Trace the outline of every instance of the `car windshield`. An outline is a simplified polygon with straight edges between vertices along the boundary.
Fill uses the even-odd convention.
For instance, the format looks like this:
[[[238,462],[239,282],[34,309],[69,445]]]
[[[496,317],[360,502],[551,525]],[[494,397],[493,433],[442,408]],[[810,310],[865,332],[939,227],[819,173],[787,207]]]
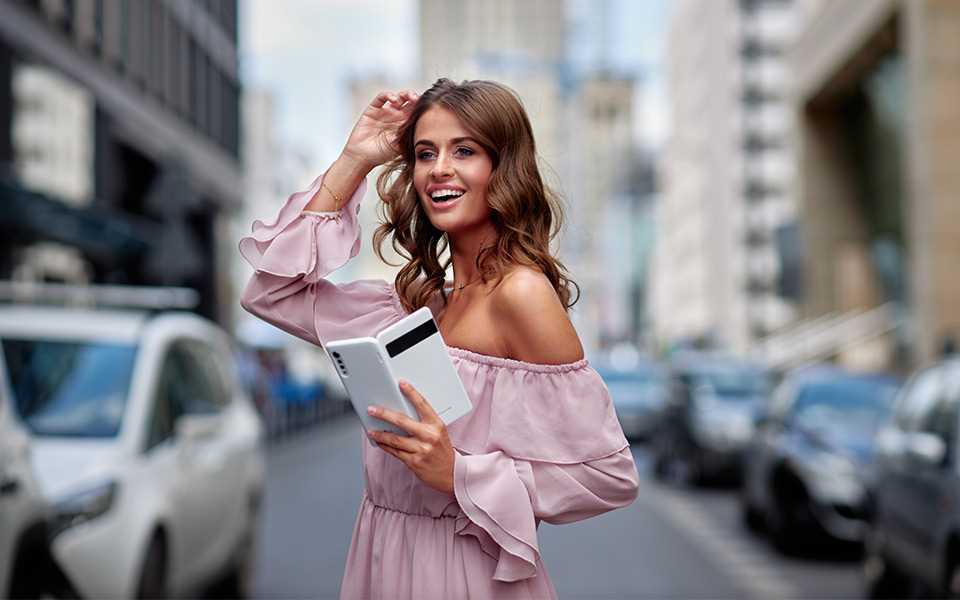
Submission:
[[[720,367],[691,373],[690,378],[694,388],[707,387],[717,399],[733,401],[754,400],[759,396],[765,395],[768,389],[769,381],[765,373],[759,370],[729,367]]]
[[[35,435],[103,438],[117,436],[128,394],[135,356],[135,346],[83,341],[61,341],[18,339],[2,339],[2,347],[8,370],[15,406],[26,425]]]
[[[876,431],[890,413],[893,398],[897,389],[894,384],[883,381],[844,379],[806,384],[799,392],[793,411],[795,420],[798,425],[812,429],[840,429],[868,434]]]

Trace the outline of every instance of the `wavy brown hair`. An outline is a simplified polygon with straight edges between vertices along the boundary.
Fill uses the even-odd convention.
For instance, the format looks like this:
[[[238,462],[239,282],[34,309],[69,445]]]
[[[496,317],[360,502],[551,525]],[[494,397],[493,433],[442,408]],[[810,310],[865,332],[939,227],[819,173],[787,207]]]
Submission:
[[[401,302],[408,312],[425,306],[438,291],[446,304],[445,275],[452,258],[441,264],[440,257],[450,244],[446,234],[433,226],[422,206],[413,183],[415,130],[418,120],[430,107],[437,106],[450,110],[491,157],[493,169],[487,188],[487,201],[492,210],[491,219],[498,235],[496,241],[479,252],[476,265],[483,281],[499,281],[511,265],[524,265],[537,268],[547,276],[567,311],[579,298],[579,287],[568,275],[565,267],[550,251],[550,243],[562,229],[563,209],[559,197],[544,183],[538,168],[532,127],[517,94],[507,86],[492,81],[474,80],[457,83],[442,77],[419,97],[411,115],[398,131],[399,155],[387,164],[377,181],[377,190],[383,202],[380,206],[381,224],[374,233],[374,250],[383,262],[390,264],[383,256],[382,245],[390,236],[393,249],[407,261],[397,276],[395,285]],[[571,288],[576,289],[576,298],[572,298]]]

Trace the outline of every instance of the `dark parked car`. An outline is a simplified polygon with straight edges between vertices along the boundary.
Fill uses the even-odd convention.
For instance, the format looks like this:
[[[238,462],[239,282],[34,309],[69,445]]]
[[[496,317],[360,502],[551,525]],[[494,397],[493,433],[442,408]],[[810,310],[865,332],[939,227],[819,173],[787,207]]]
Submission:
[[[820,367],[801,371],[787,377],[776,390],[766,411],[758,419],[757,428],[746,455],[741,500],[744,519],[754,529],[766,526],[775,545],[783,551],[795,550],[801,543],[834,539],[854,543],[862,541],[867,513],[870,468],[876,432],[889,417],[899,381],[890,376],[855,374],[834,368]]]
[[[893,419],[878,435],[874,511],[865,546],[864,572],[867,596],[872,597],[903,597],[920,592],[942,597],[960,598],[960,462],[958,458],[958,421],[960,417],[960,359],[950,359],[913,376],[897,398]]]
[[[672,361],[670,375],[670,395],[662,422],[653,438],[653,463],[655,476],[666,477],[677,466],[681,466],[688,480],[697,483],[723,475],[739,477],[743,451],[752,436],[754,415],[769,393],[769,375],[764,369],[743,361],[703,355],[686,355]]]
[[[602,368],[599,371],[611,394],[618,418],[628,440],[647,440],[662,417],[663,410],[666,404],[668,391],[666,372],[656,363],[643,363],[631,370],[618,370]]]

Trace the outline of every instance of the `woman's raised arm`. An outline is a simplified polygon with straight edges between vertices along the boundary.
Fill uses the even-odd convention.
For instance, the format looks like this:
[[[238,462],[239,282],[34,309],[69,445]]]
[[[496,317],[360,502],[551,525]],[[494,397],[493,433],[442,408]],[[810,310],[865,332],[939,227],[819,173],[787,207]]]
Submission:
[[[326,276],[358,253],[361,233],[357,215],[366,187],[365,177],[371,169],[397,155],[395,142],[396,132],[409,115],[416,100],[414,92],[396,94],[384,92],[375,97],[360,118],[338,160],[306,190],[290,196],[272,223],[254,222],[251,234],[240,241],[240,252],[255,270],[241,297],[241,304],[247,311],[292,334],[318,345],[324,340],[370,335],[403,316],[390,283],[380,280],[362,280],[339,285],[326,280]]]
[[[339,158],[325,173],[322,185],[303,209],[314,212],[326,212],[335,211],[342,207],[346,199],[353,195],[359,185],[373,168],[387,162],[399,154],[396,138],[398,129],[409,118],[418,97],[415,92],[407,90],[402,92],[380,92],[368,105],[356,123]]]

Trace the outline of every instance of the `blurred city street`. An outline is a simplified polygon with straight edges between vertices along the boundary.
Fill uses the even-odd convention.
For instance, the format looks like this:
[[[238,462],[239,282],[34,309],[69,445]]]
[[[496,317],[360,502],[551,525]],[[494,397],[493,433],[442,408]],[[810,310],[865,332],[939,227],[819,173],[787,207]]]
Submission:
[[[647,446],[634,443],[633,450],[642,481],[639,499],[630,507],[578,523],[559,526],[540,524],[539,536],[543,558],[561,598],[596,599],[663,598],[743,598],[775,600],[781,598],[858,598],[861,584],[859,554],[847,548],[830,548],[810,556],[783,557],[741,524],[736,486],[722,485],[699,488],[653,480]],[[336,598],[363,483],[360,459],[361,430],[357,419],[346,416],[272,445],[268,454],[268,481],[256,579],[257,598]]]
[[[401,557],[396,576],[440,586],[413,556],[450,543],[450,517],[480,545],[458,545],[440,574],[454,579],[490,565],[463,557],[501,556],[482,589],[537,589],[535,544],[562,599],[960,598],[960,1],[942,0],[0,0],[0,598],[336,598],[365,481],[356,411],[386,395],[401,407],[397,369],[409,366],[461,408],[421,428],[432,471],[416,480],[393,462],[366,463],[385,493],[424,492],[423,505],[370,502],[368,513],[422,521],[434,536]],[[505,277],[524,270],[546,288],[503,300],[525,317],[506,320],[498,307]],[[362,348],[370,376],[349,378],[343,347]],[[361,529],[360,544],[387,543],[386,529]],[[470,449],[454,469],[452,441]],[[457,489],[455,507],[434,489]],[[480,503],[466,489],[489,485]]]

